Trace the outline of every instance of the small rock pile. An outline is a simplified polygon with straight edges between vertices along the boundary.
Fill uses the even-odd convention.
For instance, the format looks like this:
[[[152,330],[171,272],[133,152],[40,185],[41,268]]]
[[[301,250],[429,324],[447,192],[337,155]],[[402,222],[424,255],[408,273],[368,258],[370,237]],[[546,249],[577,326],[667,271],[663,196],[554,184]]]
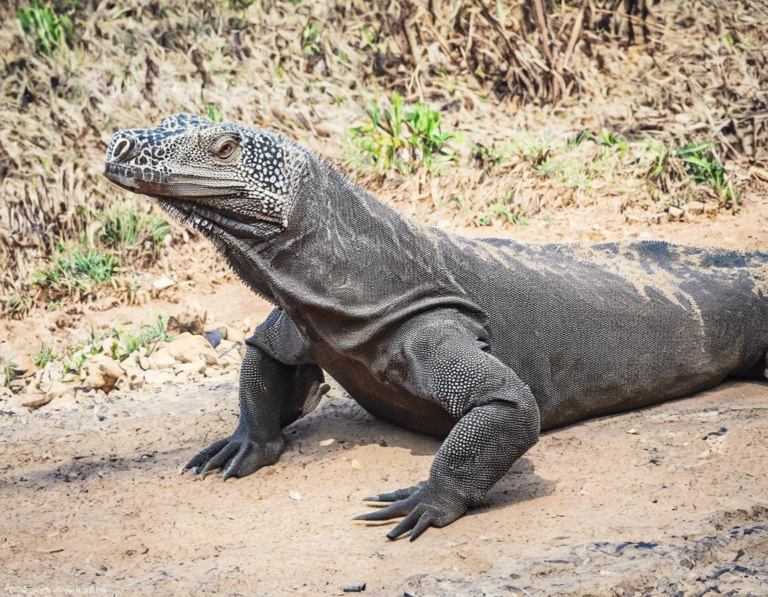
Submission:
[[[241,329],[231,326],[220,326],[205,332],[202,325],[169,325],[166,332],[177,335],[168,342],[157,342],[149,350],[143,345],[121,361],[111,357],[114,338],[108,338],[99,343],[100,353],[88,358],[78,374],[67,372],[64,364],[59,360],[51,361],[32,376],[24,389],[17,394],[0,386],[0,408],[35,410],[50,404],[50,408],[72,408],[87,402],[102,403],[112,391],[140,390],[145,387],[171,383],[180,383],[205,378],[222,378],[235,379],[245,352],[245,335]],[[180,330],[193,328],[198,334]]]

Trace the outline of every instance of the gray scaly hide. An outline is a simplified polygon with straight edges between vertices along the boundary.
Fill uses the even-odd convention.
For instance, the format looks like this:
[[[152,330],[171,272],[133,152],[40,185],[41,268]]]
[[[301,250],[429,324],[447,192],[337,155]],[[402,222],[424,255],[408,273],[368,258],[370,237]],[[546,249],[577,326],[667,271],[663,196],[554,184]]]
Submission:
[[[120,187],[154,197],[166,211],[208,236],[246,285],[275,305],[275,311],[254,332],[241,372],[239,425],[235,433],[200,452],[188,465],[203,473],[221,467],[224,477],[245,476],[277,460],[284,446],[282,429],[313,408],[327,389],[322,371],[329,373],[371,414],[406,428],[446,438],[434,461],[428,481],[402,490],[371,497],[393,504],[360,518],[374,520],[406,516],[388,535],[417,537],[428,527],[449,525],[480,499],[537,440],[541,431],[592,417],[653,404],[711,387],[729,376],[764,377],[768,335],[768,254],[677,246],[662,242],[530,245],[502,239],[467,239],[413,223],[344,178],[335,168],[281,136],[231,123],[217,124],[193,115],[167,117],[157,128],[117,132],[106,154],[106,175]]]

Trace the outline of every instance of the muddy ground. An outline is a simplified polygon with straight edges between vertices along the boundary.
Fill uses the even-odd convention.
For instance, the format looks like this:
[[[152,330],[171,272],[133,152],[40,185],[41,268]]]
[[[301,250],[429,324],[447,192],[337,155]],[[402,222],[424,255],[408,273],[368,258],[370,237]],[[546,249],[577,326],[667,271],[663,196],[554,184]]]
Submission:
[[[768,595],[768,384],[732,381],[712,391],[652,408],[591,421],[548,433],[489,494],[484,506],[445,529],[431,529],[416,542],[386,540],[387,526],[364,526],[350,519],[367,508],[360,500],[367,495],[412,484],[425,478],[439,443],[373,419],[335,387],[315,412],[289,428],[287,451],[278,464],[245,479],[223,482],[215,474],[201,480],[179,470],[196,451],[233,430],[237,420],[236,380],[226,379],[111,394],[105,402],[58,408],[56,401],[30,414],[5,412],[0,417],[0,509],[0,587],[8,594],[86,593],[112,595],[339,595],[347,584],[366,583],[365,594],[420,597],[464,595]],[[602,227],[605,237],[661,238],[755,249],[767,241],[766,202],[755,202],[739,216],[652,228]],[[269,308],[237,284],[175,304],[154,302],[121,314],[148,321],[156,312],[195,305],[213,317],[261,320]],[[551,227],[543,238],[589,238],[589,215],[567,227]],[[4,322],[6,332],[38,342],[40,321]],[[80,326],[113,318],[116,312],[86,313]],[[520,236],[536,237],[536,230],[526,227]]]

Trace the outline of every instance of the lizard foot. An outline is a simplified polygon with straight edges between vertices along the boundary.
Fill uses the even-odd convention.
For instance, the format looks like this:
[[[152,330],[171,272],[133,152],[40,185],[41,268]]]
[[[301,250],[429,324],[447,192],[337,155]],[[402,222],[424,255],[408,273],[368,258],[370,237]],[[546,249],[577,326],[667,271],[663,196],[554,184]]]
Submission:
[[[258,442],[249,438],[247,434],[236,431],[231,437],[220,440],[196,454],[186,465],[185,469],[194,469],[195,474],[204,475],[208,472],[217,469],[222,469],[221,477],[225,480],[231,477],[244,477],[253,473],[263,467],[277,462],[284,448],[284,441],[282,437],[277,441],[267,442]]]
[[[413,541],[431,526],[439,528],[446,526],[461,517],[466,512],[467,507],[462,500],[452,500],[440,497],[430,486],[429,482],[425,481],[415,486],[393,492],[367,497],[364,501],[394,502],[379,510],[355,517],[354,520],[371,521],[381,521],[406,516],[386,537],[393,540],[410,531],[409,540]]]

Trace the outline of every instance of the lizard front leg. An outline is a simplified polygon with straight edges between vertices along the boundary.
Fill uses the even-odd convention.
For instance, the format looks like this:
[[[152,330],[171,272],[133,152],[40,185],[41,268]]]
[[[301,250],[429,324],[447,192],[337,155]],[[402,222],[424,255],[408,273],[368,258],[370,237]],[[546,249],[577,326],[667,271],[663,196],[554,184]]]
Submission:
[[[303,363],[307,350],[306,344],[288,318],[279,310],[275,310],[248,341],[246,354],[241,365],[239,395],[240,416],[238,426],[232,435],[216,442],[193,457],[186,466],[202,474],[215,469],[222,469],[222,478],[243,477],[277,461],[283,451],[285,443],[282,430],[299,418],[312,411],[329,388],[324,382],[323,372],[317,365]]]
[[[392,501],[388,507],[356,518],[371,521],[406,516],[387,536],[392,540],[411,530],[410,539],[414,540],[430,526],[443,527],[461,517],[469,507],[481,500],[485,494],[538,439],[540,428],[539,409],[530,390],[511,370],[482,348],[481,344],[459,325],[441,323],[408,331],[400,352],[402,356],[398,363],[409,389],[421,397],[435,401],[460,418],[438,452],[431,468],[429,480],[410,488],[366,498],[373,501]]]

